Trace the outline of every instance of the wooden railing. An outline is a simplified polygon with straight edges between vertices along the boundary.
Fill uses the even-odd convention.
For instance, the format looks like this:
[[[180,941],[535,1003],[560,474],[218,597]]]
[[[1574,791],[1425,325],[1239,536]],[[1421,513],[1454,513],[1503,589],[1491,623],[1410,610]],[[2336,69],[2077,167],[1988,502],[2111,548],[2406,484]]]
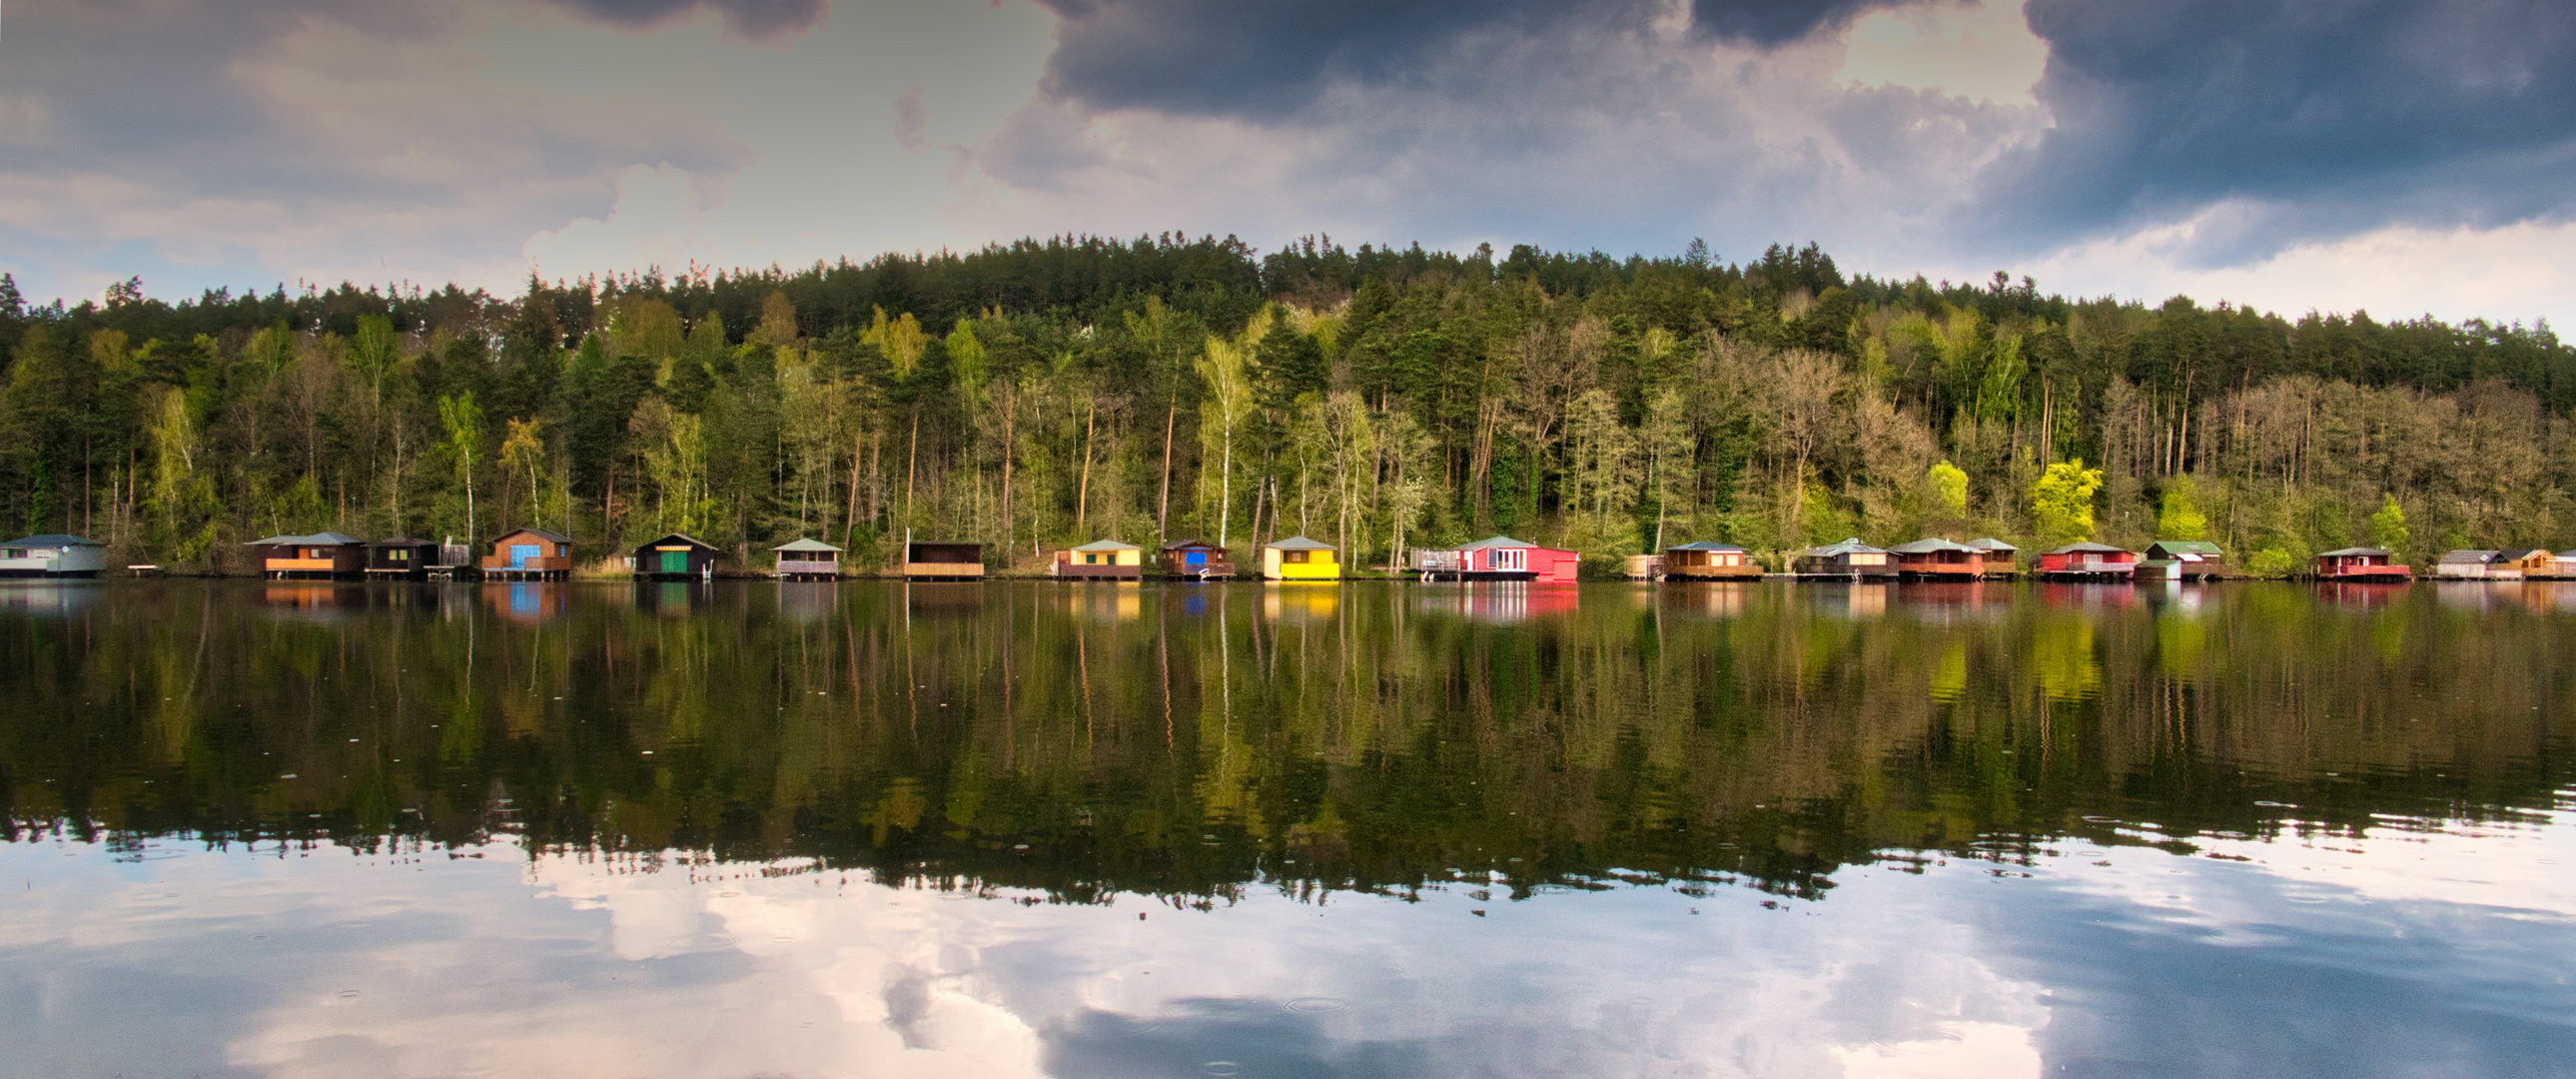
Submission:
[[[568,572],[572,567],[572,560],[567,557],[534,557],[521,560],[515,565],[509,556],[487,556],[480,561],[480,568],[487,571],[558,572]]]
[[[782,558],[778,561],[776,572],[781,575],[806,576],[838,576],[839,566],[835,560],[794,560]]]

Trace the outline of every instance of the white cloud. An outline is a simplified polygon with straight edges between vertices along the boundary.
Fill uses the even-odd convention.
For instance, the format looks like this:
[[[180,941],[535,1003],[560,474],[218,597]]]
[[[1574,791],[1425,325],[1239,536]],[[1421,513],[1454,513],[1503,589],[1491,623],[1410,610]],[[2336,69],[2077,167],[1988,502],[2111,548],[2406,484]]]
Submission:
[[[2003,104],[2039,105],[2031,91],[2042,75],[2048,54],[2047,44],[2029,31],[2020,3],[2013,0],[1968,0],[1906,7],[1863,15],[1844,35],[1845,57],[1837,77],[1862,86],[1893,85],[1941,92]]]
[[[2294,317],[2311,310],[2338,312],[2365,310],[2383,321],[2429,315],[2451,320],[2481,317],[2500,322],[2546,319],[2561,327],[2576,319],[2576,222],[2528,222],[2491,229],[2386,227],[2336,241],[2303,243],[2247,265],[2210,266],[2194,256],[2201,230],[2222,225],[2233,209],[2222,203],[2183,221],[2071,247],[2019,266],[2050,290],[2083,295],[2113,294],[2154,304],[2173,294],[2188,294],[2206,305],[2225,300]],[[1983,278],[1984,274],[1959,266],[1958,279]]]

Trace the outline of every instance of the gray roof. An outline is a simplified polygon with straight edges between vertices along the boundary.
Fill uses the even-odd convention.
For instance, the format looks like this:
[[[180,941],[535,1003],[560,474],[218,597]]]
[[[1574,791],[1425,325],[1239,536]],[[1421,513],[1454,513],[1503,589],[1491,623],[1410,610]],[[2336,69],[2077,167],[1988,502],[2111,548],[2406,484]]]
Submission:
[[[14,548],[60,548],[78,546],[103,546],[105,545],[82,537],[60,534],[40,534],[8,541],[3,545]]]
[[[2223,556],[2224,550],[2212,542],[2197,540],[2168,540],[2160,539],[2151,544],[2150,550],[2159,549],[2171,554],[2192,554],[2205,558]]]
[[[2446,564],[2484,564],[2495,560],[2501,552],[2495,550],[2477,549],[2455,549],[2440,555],[2439,562]]]
[[[2392,553],[2384,549],[2353,547],[2321,552],[2316,557],[2337,557],[2370,556],[2389,557]]]
[[[2498,552],[2497,561],[2520,561],[2528,558],[2536,554],[2546,554],[2550,552],[2534,549],[2505,549]]]
[[[773,547],[772,551],[785,552],[842,552],[842,548],[812,538],[800,538],[791,542]]]
[[[1999,539],[1989,537],[1976,539],[1967,542],[1966,546],[1980,550],[2014,552],[2019,548]]]
[[[1923,554],[1953,551],[1981,553],[1981,549],[1941,538],[1927,538],[1887,548],[1889,552],[1900,554]]]
[[[273,536],[250,542],[248,546],[283,546],[302,545],[325,546],[360,545],[364,541],[342,534],[327,531],[308,535],[287,535]]]
[[[1703,551],[1726,552],[1743,552],[1743,547],[1711,541],[1694,541],[1687,543],[1677,544],[1666,548],[1667,551]]]
[[[1849,537],[1836,543],[1809,548],[1802,554],[1808,557],[1832,557],[1856,553],[1889,553],[1883,549],[1864,544],[1855,537]]]
[[[1076,547],[1071,550],[1082,552],[1105,552],[1142,550],[1137,546],[1110,539],[1103,539]]]
[[[1535,548],[1539,545],[1506,536],[1495,536],[1464,545],[1460,550],[1475,550],[1517,548]]]
[[[2104,544],[2085,541],[2065,545],[2047,552],[2049,554],[2098,553],[2131,553],[2124,549]]]
[[[1281,550],[1334,550],[1333,546],[1300,535],[1268,544],[1270,548]]]
[[[1181,540],[1165,543],[1160,549],[1164,551],[1173,551],[1194,548],[1202,548],[1214,550],[1223,550],[1218,545],[1207,542],[1201,539],[1193,538],[1186,540]]]

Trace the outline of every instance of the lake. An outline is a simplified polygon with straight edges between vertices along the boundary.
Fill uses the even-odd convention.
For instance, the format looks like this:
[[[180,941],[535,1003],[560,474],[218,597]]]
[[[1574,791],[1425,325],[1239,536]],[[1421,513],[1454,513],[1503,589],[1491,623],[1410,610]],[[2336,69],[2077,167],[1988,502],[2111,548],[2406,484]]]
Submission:
[[[2420,1076],[2576,1076],[2576,585],[1579,585],[574,584],[377,586],[170,581],[0,586],[0,782],[12,836],[0,859],[0,1076]]]

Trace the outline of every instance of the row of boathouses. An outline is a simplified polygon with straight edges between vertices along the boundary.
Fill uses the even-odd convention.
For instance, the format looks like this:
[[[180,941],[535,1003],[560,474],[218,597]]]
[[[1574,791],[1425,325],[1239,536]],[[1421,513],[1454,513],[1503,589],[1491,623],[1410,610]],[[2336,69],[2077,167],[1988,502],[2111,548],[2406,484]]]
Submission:
[[[1991,537],[1959,542],[1935,536],[1880,549],[1854,537],[1794,552],[1780,576],[1830,580],[1980,580],[2023,576],[2056,581],[2210,581],[2242,576],[2217,544],[2196,540],[2158,540],[2141,552],[2085,541],[2041,551],[2026,568],[2015,545]],[[464,544],[400,537],[369,541],[334,532],[266,537],[249,543],[262,576],[272,579],[417,579],[469,575],[498,580],[567,580],[573,569],[572,539],[543,529],[521,528],[494,539],[479,555]],[[1153,550],[1109,538],[1053,552],[1048,574],[1067,581],[1228,580],[1240,575],[1227,547],[1195,539],[1172,542]],[[1409,551],[1404,571],[1426,581],[1514,581],[1567,584],[1576,580],[1580,554],[1500,535],[1457,547]],[[1660,554],[1628,556],[1625,575],[1631,579],[1685,582],[1757,579],[1772,574],[1745,547],[1693,540],[1666,547]],[[2576,550],[2462,549],[2443,554],[2430,575],[2443,580],[2576,580]],[[95,577],[104,569],[106,546],[78,536],[45,534],[0,543],[0,577]],[[673,532],[636,546],[627,560],[635,577],[664,580],[712,579],[725,552],[712,543]],[[1334,581],[1345,575],[1336,546],[1297,535],[1260,545],[1256,576],[1270,581]],[[906,541],[900,575],[915,580],[974,580],[986,576],[984,545],[958,541]],[[2314,554],[2304,576],[2331,581],[2411,580],[2415,572],[2387,550],[2355,547]],[[850,575],[842,547],[806,537],[771,548],[776,578],[826,581]]]

